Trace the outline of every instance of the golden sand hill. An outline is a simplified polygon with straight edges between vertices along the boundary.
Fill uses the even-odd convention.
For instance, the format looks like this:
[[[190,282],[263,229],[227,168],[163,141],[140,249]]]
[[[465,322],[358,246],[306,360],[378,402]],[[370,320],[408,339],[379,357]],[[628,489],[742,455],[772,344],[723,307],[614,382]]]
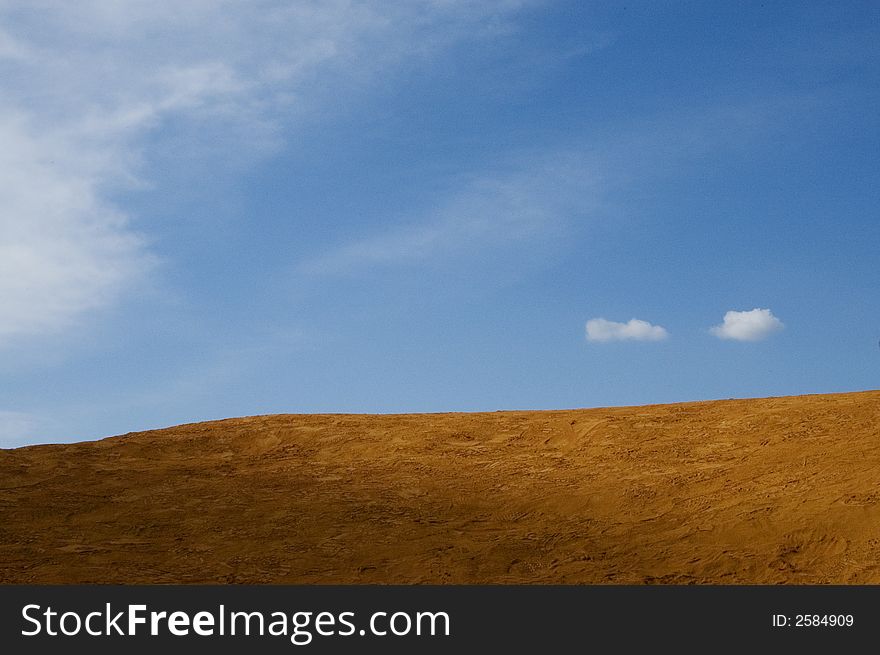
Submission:
[[[880,391],[860,393],[583,410],[414,415],[281,415],[233,419],[130,434],[100,441],[0,451],[0,582],[13,583],[880,583]]]

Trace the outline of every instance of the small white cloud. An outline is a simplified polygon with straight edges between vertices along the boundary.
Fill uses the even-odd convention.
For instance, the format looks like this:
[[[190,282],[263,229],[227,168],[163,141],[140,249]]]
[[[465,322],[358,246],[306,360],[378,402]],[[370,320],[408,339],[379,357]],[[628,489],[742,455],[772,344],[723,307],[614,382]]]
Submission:
[[[604,342],[629,340],[636,341],[659,341],[668,338],[669,334],[665,328],[634,318],[626,323],[610,321],[603,318],[595,318],[586,322],[586,337],[589,342]]]
[[[725,315],[722,324],[709,328],[712,334],[721,339],[744,341],[759,341],[782,329],[785,325],[767,309],[756,308],[749,311],[728,311]]]

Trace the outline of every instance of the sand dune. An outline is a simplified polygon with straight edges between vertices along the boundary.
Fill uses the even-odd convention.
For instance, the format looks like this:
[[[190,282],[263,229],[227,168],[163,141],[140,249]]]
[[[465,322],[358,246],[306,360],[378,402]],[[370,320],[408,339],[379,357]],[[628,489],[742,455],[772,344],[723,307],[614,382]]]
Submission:
[[[0,582],[15,583],[880,583],[880,391],[860,393],[564,411],[415,415],[275,415],[194,424],[89,442],[0,451]]]

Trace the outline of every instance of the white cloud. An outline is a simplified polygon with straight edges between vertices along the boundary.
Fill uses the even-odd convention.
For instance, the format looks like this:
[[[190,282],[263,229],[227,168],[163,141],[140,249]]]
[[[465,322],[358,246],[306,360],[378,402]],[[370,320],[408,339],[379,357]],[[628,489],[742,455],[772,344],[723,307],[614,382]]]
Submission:
[[[785,325],[767,309],[762,309],[756,308],[749,311],[727,311],[721,324],[710,328],[711,333],[721,339],[744,341],[759,341],[782,329]]]
[[[315,111],[332,93],[334,102],[346,85],[355,87],[375,74],[412,56],[421,56],[455,39],[499,30],[506,14],[523,3],[501,0],[476,4],[456,1],[399,3],[335,1],[242,3],[225,0],[133,0],[123,3],[110,0],[84,0],[68,3],[33,0],[0,1],[0,144],[0,345],[13,337],[56,331],[115,300],[143,278],[154,260],[141,233],[150,234],[144,217],[128,217],[110,196],[149,177],[142,164],[146,141],[173,118],[191,119],[187,130],[205,130],[205,144],[218,137],[229,156],[267,143],[278,127],[304,112]]]
[[[0,343],[15,335],[51,331],[62,327],[79,314],[101,306],[114,298],[122,288],[144,271],[150,262],[140,238],[128,228],[126,217],[100,198],[96,175],[85,166],[79,171],[74,163],[74,147],[61,137],[40,135],[22,119],[11,119],[8,115],[0,118],[0,223]]]
[[[666,339],[669,335],[666,329],[660,326],[654,325],[646,321],[633,318],[626,323],[610,321],[603,318],[595,318],[586,322],[586,336],[588,341],[595,342],[625,341],[629,340],[636,341],[658,341]]]

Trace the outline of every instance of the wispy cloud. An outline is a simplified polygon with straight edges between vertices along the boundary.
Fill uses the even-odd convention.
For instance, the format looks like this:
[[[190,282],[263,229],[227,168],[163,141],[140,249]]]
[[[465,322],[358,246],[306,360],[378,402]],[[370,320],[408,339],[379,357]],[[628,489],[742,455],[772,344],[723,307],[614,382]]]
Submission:
[[[659,341],[667,339],[669,335],[666,329],[643,320],[633,318],[627,322],[620,322],[610,321],[603,318],[594,318],[586,322],[586,337],[588,341],[595,342],[628,341]]]
[[[721,339],[741,341],[760,341],[781,330],[785,325],[768,309],[755,308],[749,311],[727,311],[721,324],[710,328],[711,333]]]
[[[39,127],[25,118],[0,115],[0,207],[0,343],[15,335],[55,330],[66,325],[73,317],[103,305],[147,268],[149,261],[142,239],[128,228],[126,217],[99,196],[96,172],[76,166],[76,145],[64,136],[41,133]]]
[[[354,274],[373,269],[421,264],[470,252],[476,257],[519,242],[545,243],[585,217],[627,212],[633,189],[661,183],[672,170],[720,150],[747,147],[777,126],[776,116],[804,104],[804,98],[773,97],[734,104],[711,105],[656,115],[591,134],[589,140],[577,137],[567,140],[564,146],[553,143],[520,158],[502,170],[492,170],[491,165],[457,189],[442,193],[435,206],[400,217],[392,228],[393,220],[383,216],[382,227],[353,237],[299,263],[298,273],[325,275]]]
[[[511,166],[502,171],[490,171],[469,180],[461,188],[450,193],[437,205],[390,229],[344,243],[302,263],[299,267],[301,273],[327,275],[356,273],[366,269],[423,263],[470,253],[481,258],[492,252],[525,242],[536,245],[545,243],[564,232],[572,222],[589,214],[600,202],[595,169],[583,157],[554,153],[539,155]]]
[[[131,217],[109,199],[111,194],[150,177],[141,160],[148,136],[176,117],[194,118],[192,130],[219,124],[229,153],[270,139],[278,125],[299,113],[316,109],[331,86],[336,92],[354,77],[362,80],[410,56],[428,53],[448,41],[498,28],[519,2],[416,2],[399,5],[379,2],[262,2],[139,0],[124,3],[102,0],[62,3],[11,0],[0,4],[0,144],[0,345],[13,337],[61,330],[87,313],[111,303],[145,275],[155,260],[149,249],[143,217]]]

